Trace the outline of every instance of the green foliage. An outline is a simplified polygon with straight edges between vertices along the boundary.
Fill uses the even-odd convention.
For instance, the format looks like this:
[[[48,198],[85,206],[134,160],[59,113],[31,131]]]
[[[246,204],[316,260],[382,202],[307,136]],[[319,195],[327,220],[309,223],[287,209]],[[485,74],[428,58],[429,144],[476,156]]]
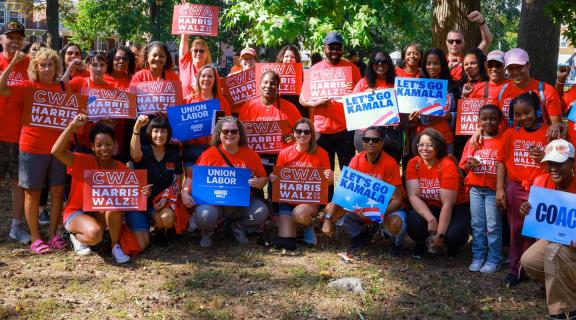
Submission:
[[[545,8],[546,12],[552,19],[555,23],[559,23],[566,26],[566,30],[564,30],[563,35],[566,38],[574,45],[576,42],[576,1],[572,0],[554,0]]]
[[[404,43],[418,39],[426,46],[430,43],[430,25],[431,3],[427,1],[411,0],[372,1],[343,0],[336,3],[326,0],[270,0],[236,1],[229,0],[225,2],[230,5],[225,11],[222,19],[225,30],[236,28],[239,32],[236,38],[241,45],[259,45],[267,47],[277,47],[287,44],[301,44],[305,47],[320,50],[323,37],[330,31],[340,31],[347,41],[347,45],[361,50],[379,46],[391,51],[400,48]]]
[[[484,0],[481,4],[482,12],[486,19],[493,36],[494,41],[492,45],[491,50],[499,49],[504,51],[517,46],[517,34],[519,25],[521,0]]]

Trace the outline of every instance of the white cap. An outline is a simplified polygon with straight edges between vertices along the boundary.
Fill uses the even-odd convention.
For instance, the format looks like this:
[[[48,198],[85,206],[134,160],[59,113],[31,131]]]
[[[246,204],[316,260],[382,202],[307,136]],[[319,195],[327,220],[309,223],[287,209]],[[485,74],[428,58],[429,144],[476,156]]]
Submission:
[[[545,155],[541,162],[550,161],[560,163],[562,163],[571,158],[573,159],[575,155],[575,149],[573,145],[567,141],[562,139],[552,140],[546,147],[545,150]]]

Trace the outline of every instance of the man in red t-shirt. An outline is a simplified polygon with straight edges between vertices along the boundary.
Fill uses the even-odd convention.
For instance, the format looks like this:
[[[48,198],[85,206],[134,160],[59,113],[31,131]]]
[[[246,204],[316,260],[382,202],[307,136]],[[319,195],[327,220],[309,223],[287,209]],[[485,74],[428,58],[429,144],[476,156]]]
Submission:
[[[25,244],[30,242],[30,236],[26,230],[22,227],[22,219],[24,210],[23,203],[23,191],[18,185],[18,163],[19,151],[18,144],[21,126],[20,115],[11,113],[7,108],[8,101],[9,97],[0,97],[0,121],[4,124],[0,128],[0,178],[6,178],[10,180],[12,199],[12,204],[13,216],[10,233],[9,234],[10,238]],[[17,21],[13,21],[4,25],[0,30],[0,43],[2,44],[3,50],[0,56],[0,72],[4,72],[8,67],[17,52],[22,50],[25,36],[25,27]],[[11,86],[28,79],[27,69],[30,60],[26,57],[11,67],[7,81],[7,85]]]
[[[335,161],[333,157],[337,154],[340,168],[348,164],[355,154],[355,150],[353,142],[354,135],[354,131],[347,131],[343,106],[342,102],[330,98],[308,99],[301,95],[300,102],[305,107],[311,108],[311,114],[314,113],[314,126],[319,137],[317,141],[319,146],[326,150],[329,156],[332,170],[334,170]],[[361,78],[359,68],[350,62],[342,59],[343,53],[343,45],[344,41],[342,35],[336,32],[331,32],[324,38],[323,45],[325,60],[313,65],[309,70],[317,70],[349,66],[352,70],[352,76],[353,82],[348,92],[352,92],[352,89]]]
[[[463,64],[464,55],[462,51],[464,49],[465,45],[464,35],[462,31],[458,30],[452,30],[447,33],[446,43],[448,51],[447,58],[449,67],[451,71],[451,75],[454,80],[460,80],[462,76]],[[484,18],[481,13],[477,11],[474,11],[468,15],[468,20],[479,25],[482,38],[482,42],[477,46],[486,54],[492,42],[493,38]]]

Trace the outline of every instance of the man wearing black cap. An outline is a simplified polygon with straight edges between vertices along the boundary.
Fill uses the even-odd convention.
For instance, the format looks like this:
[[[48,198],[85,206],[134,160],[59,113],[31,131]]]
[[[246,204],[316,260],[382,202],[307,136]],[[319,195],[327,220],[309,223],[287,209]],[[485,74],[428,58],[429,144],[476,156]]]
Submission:
[[[347,131],[343,105],[343,103],[330,98],[321,98],[307,99],[301,95],[300,102],[303,106],[311,108],[311,113],[314,112],[314,125],[315,129],[318,134],[318,145],[328,152],[332,169],[334,169],[334,155],[337,155],[340,168],[348,164],[355,153],[353,142],[354,135],[354,131]],[[351,67],[353,80],[352,89],[361,78],[360,72],[358,67],[348,61],[341,59],[344,53],[343,48],[344,41],[342,35],[336,32],[331,32],[326,35],[323,42],[324,60],[312,66],[309,70],[318,70],[339,67]]]
[[[6,107],[9,102],[9,97],[0,98],[0,123],[7,124],[0,127],[0,179],[9,178],[11,186],[13,217],[10,233],[9,234],[10,238],[25,244],[30,241],[30,236],[22,226],[23,208],[23,191],[18,185],[18,156],[19,126],[7,125],[16,122],[19,124],[20,115],[11,114]],[[3,48],[0,58],[0,72],[4,72],[14,57],[16,53],[22,50],[25,36],[25,27],[20,23],[16,21],[12,21],[3,25],[0,31],[0,42]],[[16,64],[10,73],[7,84],[11,86],[20,82],[28,79],[27,71],[29,62],[29,58],[26,57]]]

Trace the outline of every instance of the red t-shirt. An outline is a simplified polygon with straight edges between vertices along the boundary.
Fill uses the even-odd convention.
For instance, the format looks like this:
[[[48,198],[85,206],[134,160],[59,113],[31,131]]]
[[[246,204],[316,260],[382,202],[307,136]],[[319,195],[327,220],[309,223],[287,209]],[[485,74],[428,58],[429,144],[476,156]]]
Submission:
[[[74,153],[74,160],[72,166],[68,167],[67,170],[68,174],[71,175],[71,184],[70,195],[66,206],[63,212],[63,221],[66,221],[70,215],[77,211],[82,210],[83,206],[83,196],[84,174],[84,170],[96,170],[101,169],[98,164],[95,156],[91,154]],[[126,169],[125,165],[118,161],[114,160],[114,167],[111,169]]]
[[[314,125],[317,132],[325,134],[334,134],[346,130],[346,125],[343,104],[332,99],[324,105],[312,109],[314,113]],[[333,65],[325,60],[317,63],[310,68],[310,70],[318,70],[339,67],[343,67],[350,66],[352,70],[353,87],[361,79],[361,75],[357,66],[345,60],[341,59],[337,65]]]
[[[395,69],[397,78],[398,77],[413,78],[420,78],[420,73],[419,69],[416,73],[408,73],[405,69],[405,68],[396,67]]]
[[[330,163],[328,155],[325,150],[318,146],[315,153],[302,152],[297,150],[296,145],[292,145],[281,150],[279,154],[276,162],[276,166],[299,167],[325,168],[330,169]]]
[[[109,83],[112,84],[115,89],[126,91],[129,91],[130,84],[131,82],[131,77],[127,75],[121,78],[115,78],[110,75],[106,74],[104,77],[104,80]]]
[[[556,187],[555,183],[551,181],[550,176],[548,173],[544,173],[536,178],[533,183],[533,186],[538,187],[540,187],[548,189],[557,190]],[[573,178],[570,184],[566,190],[560,190],[565,192],[576,193],[576,179]]]
[[[417,134],[421,132],[425,129],[430,127],[440,132],[444,138],[447,144],[452,144],[454,140],[454,132],[450,125],[450,121],[439,117],[430,117],[421,115],[421,117],[428,117],[430,122],[426,124],[419,122],[415,129]],[[454,95],[450,92],[448,92],[447,97],[446,104],[443,108],[445,113],[448,113],[455,109],[451,106],[455,101]]]
[[[257,153],[247,147],[240,146],[235,154],[233,155],[227,152],[221,145],[220,148],[232,164],[237,168],[249,168],[256,177],[265,177],[266,173],[259,157]],[[215,146],[212,146],[204,151],[196,162],[196,165],[209,166],[215,166],[228,167],[227,163],[217,150]]]
[[[548,129],[547,125],[543,124],[540,128],[533,132],[529,132],[522,128],[518,130],[514,128],[510,128],[505,131],[502,137],[503,144],[499,161],[505,164],[507,171],[508,179],[522,184],[527,191],[536,177],[544,172],[540,163],[537,163],[530,157],[528,149],[533,146],[541,148],[543,151],[547,144],[546,134]]]
[[[366,78],[362,78],[356,85],[353,90],[353,93],[358,93],[363,92],[369,89],[370,88],[368,82]],[[394,88],[394,83],[390,84],[389,84],[384,80],[376,79],[376,83],[374,89],[379,89]]]
[[[50,154],[52,147],[62,131],[46,128],[36,127],[28,125],[23,125],[19,141],[19,148],[21,152],[33,153],[36,154]],[[24,107],[24,97],[26,93],[26,88],[38,88],[45,89],[57,92],[61,92],[62,90],[60,83],[46,84],[26,80],[10,88],[12,95],[11,103],[17,104],[18,105],[13,107],[13,111],[19,109],[21,114]]]
[[[86,69],[82,69],[81,71],[77,71],[77,70],[72,71],[71,77],[70,78],[72,79],[76,77],[89,77],[90,75],[89,71]]]
[[[180,57],[179,66],[179,76],[182,86],[183,94],[184,98],[191,94],[194,94],[194,87],[196,84],[196,77],[200,68],[196,68],[193,63],[191,55],[189,51],[182,57]],[[215,80],[219,88],[221,88],[221,82],[219,74],[216,71]]]
[[[459,63],[449,71],[453,80],[457,81],[461,80],[462,76],[463,68],[463,63],[464,57],[465,56],[461,55],[459,57]],[[448,63],[450,63],[450,60],[448,55],[446,55],[446,60],[447,58]]]
[[[2,126],[0,126],[0,141],[15,143],[18,143],[21,130],[21,121],[22,109],[20,103],[10,103],[11,97],[14,97],[14,92],[12,92],[11,96],[0,97],[0,119],[2,119]],[[13,70],[8,77],[7,84],[10,87],[28,79],[28,75],[27,71],[30,60],[27,56],[24,59],[14,66]],[[11,60],[6,58],[3,54],[0,53],[0,73],[4,71],[9,65]]]
[[[502,88],[505,84],[510,82],[510,80],[505,80],[500,83],[496,84],[488,81],[482,81],[471,84],[473,85],[473,91],[469,94],[468,98],[485,98],[485,92],[486,84],[488,84],[488,93],[486,98],[492,99],[492,103],[498,105],[498,96]]]
[[[197,145],[208,145],[211,139],[211,136],[206,136],[208,137],[204,137],[193,139],[186,141],[186,144]],[[226,116],[230,116],[231,112],[229,104],[226,98],[220,97],[216,98],[219,100],[220,104],[220,110],[224,112]],[[205,99],[201,97],[192,96],[188,96],[191,98],[187,100],[186,99],[185,103],[195,103],[205,101]]]
[[[502,137],[500,135],[494,137],[484,136],[482,146],[478,149],[474,148],[469,140],[464,148],[460,162],[460,167],[465,171],[465,165],[468,159],[472,157],[476,158],[481,163],[468,172],[464,180],[465,185],[469,187],[473,186],[478,187],[487,187],[495,191],[496,191],[497,174],[497,167],[502,146]]]
[[[349,163],[350,168],[366,174],[383,181],[396,187],[400,187],[402,184],[402,180],[400,174],[400,168],[395,160],[385,152],[381,152],[378,161],[375,163],[370,163],[367,159],[366,151],[362,151],[354,156]]]
[[[519,88],[511,81],[502,94],[501,98],[498,102],[504,114],[508,114],[510,104],[513,98],[525,92],[533,91],[537,93],[541,100],[539,89],[539,80],[531,79],[528,85],[523,88]],[[547,115],[546,120],[548,124],[550,122],[549,116],[562,116],[562,111],[559,97],[554,87],[546,83],[543,83],[543,87],[545,102],[544,108],[541,110]]]
[[[242,121],[272,121],[287,120],[291,127],[294,127],[295,122],[301,118],[301,115],[297,108],[290,102],[282,98],[279,98],[276,103],[270,106],[265,106],[262,102],[260,96],[252,98],[241,107],[241,111],[238,118]]]
[[[429,205],[438,207],[442,207],[440,195],[440,189],[450,190],[458,192],[456,204],[461,204],[468,201],[468,196],[463,186],[460,182],[460,174],[455,161],[451,158],[447,156],[440,161],[436,161],[432,167],[429,169],[419,156],[416,156],[408,162],[406,173],[406,181],[413,180],[419,180],[420,190],[420,198]]]
[[[565,114],[568,114],[571,108],[576,107],[576,86],[564,93],[562,100],[562,108]],[[576,142],[576,127],[572,121],[568,120],[567,123],[566,140],[574,145]]]
[[[149,69],[145,68],[147,69],[142,69],[136,72],[132,77],[131,81],[131,85],[139,82],[156,81],[164,80],[171,81],[180,81],[179,77],[177,74],[170,70],[165,71],[164,74],[165,76],[163,80],[162,77],[154,77]]]

